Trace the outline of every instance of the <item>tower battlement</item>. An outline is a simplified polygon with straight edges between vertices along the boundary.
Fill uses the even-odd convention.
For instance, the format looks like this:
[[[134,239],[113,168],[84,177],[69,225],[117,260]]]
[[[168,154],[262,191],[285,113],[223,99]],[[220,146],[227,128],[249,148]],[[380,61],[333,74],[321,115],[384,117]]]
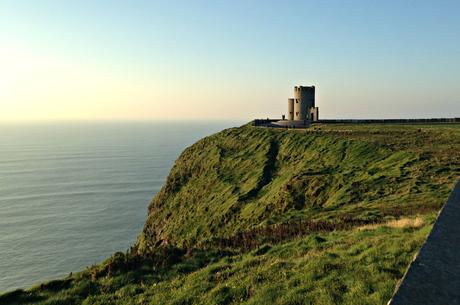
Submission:
[[[294,91],[306,91],[311,90],[313,89],[314,91],[315,86],[295,86],[294,89]]]

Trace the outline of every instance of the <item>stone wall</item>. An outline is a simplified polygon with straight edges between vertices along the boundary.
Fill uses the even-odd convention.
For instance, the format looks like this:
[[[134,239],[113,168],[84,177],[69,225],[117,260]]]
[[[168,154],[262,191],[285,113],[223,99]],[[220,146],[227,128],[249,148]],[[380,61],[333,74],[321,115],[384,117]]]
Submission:
[[[460,304],[460,180],[450,195],[448,200],[441,211],[427,239],[416,257],[409,267],[403,279],[393,297],[388,303],[390,305],[437,305],[453,305]]]
[[[460,118],[430,118],[426,119],[321,119],[314,123],[337,124],[348,124],[352,123],[357,124],[406,124],[429,123],[460,123]]]

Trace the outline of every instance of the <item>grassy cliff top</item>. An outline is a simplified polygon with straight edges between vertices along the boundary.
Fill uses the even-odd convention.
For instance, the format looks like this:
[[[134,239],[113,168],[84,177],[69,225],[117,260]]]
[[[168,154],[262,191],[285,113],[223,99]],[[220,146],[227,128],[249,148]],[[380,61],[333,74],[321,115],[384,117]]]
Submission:
[[[103,263],[64,279],[42,284],[25,291],[18,290],[0,296],[0,304],[312,304],[386,304],[397,282],[429,232],[437,213],[460,175],[460,125],[316,125],[306,130],[285,130],[253,127],[249,125],[228,129],[203,139],[186,149],[176,161],[163,187],[149,205],[147,220],[136,244],[126,253],[117,253]]]
[[[283,130],[253,127],[249,126],[228,129],[199,141],[184,151],[174,165],[164,186],[150,204],[148,218],[139,241],[139,250],[145,251],[160,244],[172,244],[180,247],[236,238],[238,234],[275,225],[303,222],[318,222],[337,225],[350,225],[385,221],[389,218],[436,211],[441,207],[458,176],[460,163],[456,149],[460,142],[458,125],[441,126],[331,125],[320,125],[308,130]]]

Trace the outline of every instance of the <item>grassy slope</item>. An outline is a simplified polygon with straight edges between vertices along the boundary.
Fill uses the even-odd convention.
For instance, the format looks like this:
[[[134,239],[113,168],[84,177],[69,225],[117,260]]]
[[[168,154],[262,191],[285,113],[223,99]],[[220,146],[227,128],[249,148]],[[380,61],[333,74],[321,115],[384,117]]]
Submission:
[[[391,137],[379,139],[374,130],[367,131],[364,125],[356,133],[345,130],[341,132],[320,131],[307,133],[299,131],[283,131],[260,128],[244,128],[230,129],[202,140],[186,150],[176,162],[163,188],[149,206],[149,216],[139,243],[141,251],[159,243],[182,245],[205,243],[211,238],[228,237],[257,226],[278,223],[285,223],[295,219],[318,220],[333,220],[344,218],[378,221],[388,216],[398,216],[402,214],[412,214],[418,210],[437,211],[446,198],[452,186],[453,176],[458,175],[458,165],[444,158],[438,147],[431,147],[438,139],[436,130],[420,132],[409,127],[384,132]],[[449,133],[458,136],[459,129],[447,130],[443,129],[440,134]],[[451,153],[458,154],[453,148]]]
[[[274,130],[247,126],[226,130],[201,140],[184,151],[175,164],[164,186],[150,204],[148,218],[136,246],[127,254],[117,254],[99,266],[94,266],[69,278],[40,285],[27,291],[18,291],[0,296],[0,303],[85,304],[105,304],[110,303],[147,304],[384,304],[389,299],[396,283],[428,233],[437,212],[460,175],[460,128],[456,125],[385,126],[379,125],[319,125],[307,132],[298,130]],[[392,219],[417,217],[422,220],[418,225],[390,226]]]

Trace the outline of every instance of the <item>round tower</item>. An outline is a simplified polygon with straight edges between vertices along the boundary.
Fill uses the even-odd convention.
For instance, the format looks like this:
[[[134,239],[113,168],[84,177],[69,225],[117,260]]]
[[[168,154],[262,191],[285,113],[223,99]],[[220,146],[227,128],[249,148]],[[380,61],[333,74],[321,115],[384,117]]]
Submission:
[[[304,95],[304,91],[303,91],[301,86],[295,86],[294,89],[294,120],[304,120],[308,118],[307,113],[307,108],[305,102],[306,100]]]
[[[294,120],[294,98],[289,98],[288,101],[288,120]]]
[[[309,120],[310,118],[309,111],[310,113],[310,108],[315,107],[315,86],[294,86],[294,120]]]

